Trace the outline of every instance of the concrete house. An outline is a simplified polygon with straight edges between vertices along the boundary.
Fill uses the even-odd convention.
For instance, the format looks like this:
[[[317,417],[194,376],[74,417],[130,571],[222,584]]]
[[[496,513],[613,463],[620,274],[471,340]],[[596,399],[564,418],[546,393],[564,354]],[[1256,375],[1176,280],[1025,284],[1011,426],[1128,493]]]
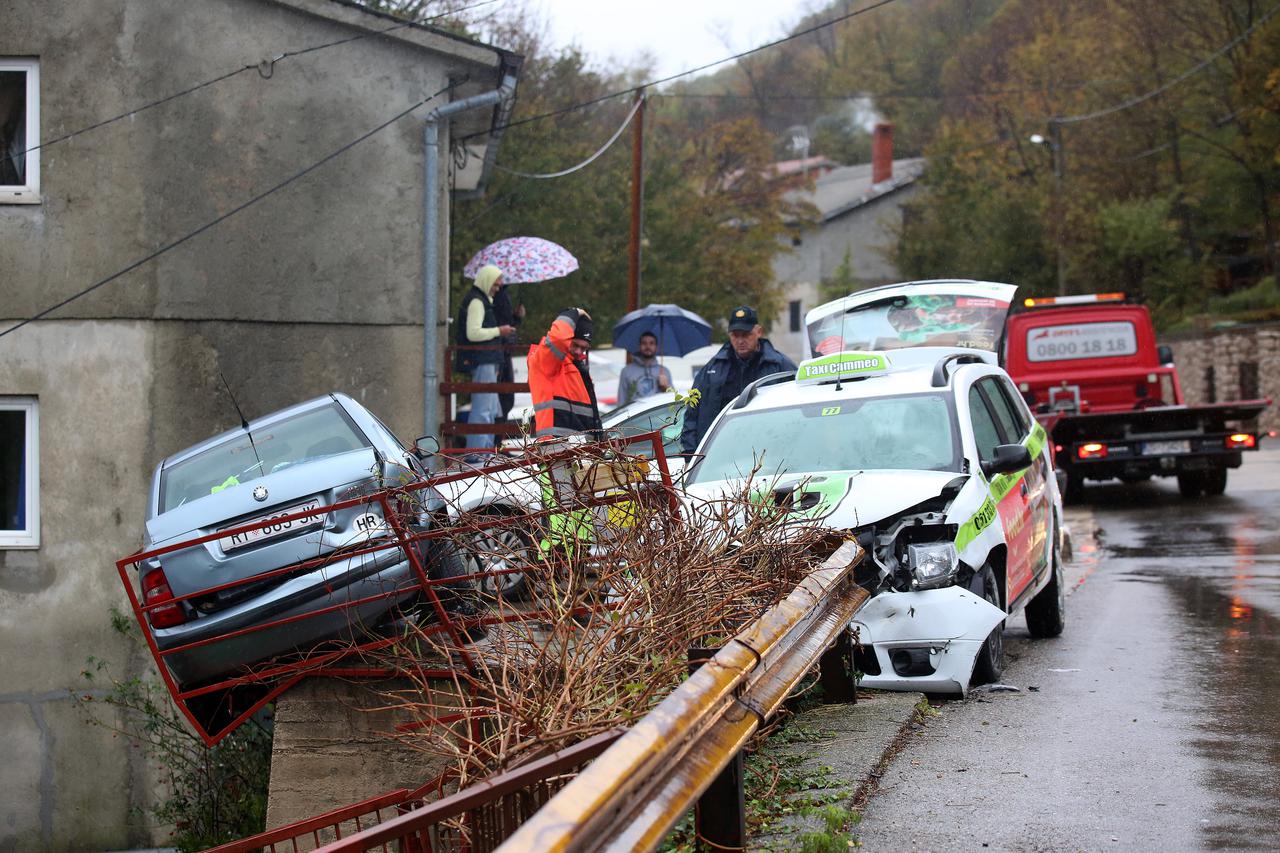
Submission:
[[[820,214],[817,227],[800,234],[793,243],[793,252],[776,255],[773,274],[783,290],[785,306],[773,322],[769,334],[772,343],[796,362],[810,355],[802,321],[806,311],[831,299],[820,294],[821,282],[835,280],[847,258],[852,285],[850,291],[898,281],[901,277],[884,252],[896,240],[895,229],[901,222],[903,204],[915,195],[924,166],[923,158],[893,160],[891,125],[883,124],[875,126],[872,163],[817,170],[813,191],[794,190],[794,197],[814,204]]]
[[[109,610],[128,606],[113,561],[139,547],[151,469],[161,458],[239,422],[223,378],[249,418],[336,389],[361,400],[406,439],[422,433],[424,398],[424,231],[437,210],[438,281],[447,282],[448,193],[478,191],[510,111],[520,57],[490,45],[372,13],[346,0],[5,0],[0,39],[0,850],[116,850],[157,843],[133,809],[147,807],[153,786],[140,753],[104,729],[87,727],[70,698],[89,655],[106,660],[117,677],[139,676],[151,663],[112,631]],[[428,161],[423,131],[432,110],[504,86],[501,99],[437,122],[440,156]],[[423,199],[426,162],[436,162],[439,196]],[[426,295],[447,318],[446,287]]]

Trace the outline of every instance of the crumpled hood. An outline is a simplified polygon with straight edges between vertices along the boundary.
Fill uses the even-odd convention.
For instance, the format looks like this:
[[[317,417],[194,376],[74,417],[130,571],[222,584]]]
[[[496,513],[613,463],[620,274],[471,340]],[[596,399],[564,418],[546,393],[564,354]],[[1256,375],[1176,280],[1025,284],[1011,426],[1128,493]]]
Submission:
[[[867,470],[814,473],[753,478],[752,492],[758,494],[768,491],[785,498],[806,518],[821,521],[824,526],[840,529],[857,528],[892,517],[917,504],[939,495],[949,482],[967,475],[954,472],[895,470]],[[714,501],[743,493],[745,479],[698,483],[687,487],[688,496],[698,502]]]

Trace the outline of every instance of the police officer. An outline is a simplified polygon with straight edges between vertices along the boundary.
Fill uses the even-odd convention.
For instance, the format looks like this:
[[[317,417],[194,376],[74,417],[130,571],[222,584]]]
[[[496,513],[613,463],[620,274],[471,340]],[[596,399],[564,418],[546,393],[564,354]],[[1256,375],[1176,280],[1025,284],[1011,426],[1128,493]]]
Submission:
[[[765,338],[755,310],[749,306],[740,306],[730,313],[728,327],[730,339],[699,372],[693,386],[701,394],[697,405],[686,412],[681,437],[682,452],[692,454],[717,414],[755,380],[780,372],[795,372],[798,367]]]

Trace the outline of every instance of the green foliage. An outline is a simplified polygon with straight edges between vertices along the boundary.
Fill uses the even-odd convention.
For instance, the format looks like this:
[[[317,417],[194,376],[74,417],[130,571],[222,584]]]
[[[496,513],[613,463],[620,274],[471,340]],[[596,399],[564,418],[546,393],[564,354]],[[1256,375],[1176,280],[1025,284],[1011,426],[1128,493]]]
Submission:
[[[262,832],[265,823],[271,748],[270,718],[256,718],[243,725],[213,748],[207,748],[188,726],[172,702],[163,683],[153,678],[114,678],[103,660],[90,657],[82,674],[85,684],[98,690],[72,694],[87,723],[109,730],[139,747],[160,776],[164,791],[148,815],[159,825],[172,827],[171,842],[180,852],[196,851]],[[136,645],[141,645],[133,619],[113,608],[110,616],[113,629]]]
[[[1123,109],[1110,109],[1162,87],[1259,21],[1256,8],[1246,0],[1089,0],[1068,4],[1028,0],[1006,0],[991,6],[943,50],[936,88],[943,95],[925,150],[929,162],[924,195],[910,205],[895,258],[906,276],[973,275],[1021,284],[1026,295],[1056,291],[1055,268],[1061,251],[1069,293],[1119,289],[1144,296],[1162,325],[1205,310],[1213,292],[1248,286],[1277,265],[1276,199],[1280,198],[1280,71],[1280,17],[1271,19],[1205,69]],[[1098,117],[1061,124],[1061,149],[1029,142],[1032,133],[1052,138],[1050,117],[1094,114]],[[915,51],[909,37],[884,55],[887,65]]]
[[[837,266],[834,276],[823,280],[819,284],[819,298],[824,301],[834,300],[847,295],[859,289],[859,284],[853,273],[852,264],[851,249],[846,247],[841,263]]]

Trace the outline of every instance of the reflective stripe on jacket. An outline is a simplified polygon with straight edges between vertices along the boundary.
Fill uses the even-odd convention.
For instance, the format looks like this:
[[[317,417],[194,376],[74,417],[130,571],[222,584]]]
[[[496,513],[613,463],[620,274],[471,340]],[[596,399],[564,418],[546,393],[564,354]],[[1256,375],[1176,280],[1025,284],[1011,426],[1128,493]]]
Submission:
[[[569,353],[578,315],[574,312],[563,312],[553,323],[550,329],[540,342],[531,346],[528,355],[528,378],[535,414],[535,437],[562,436],[600,428],[600,420],[593,387],[585,370],[581,369]]]

